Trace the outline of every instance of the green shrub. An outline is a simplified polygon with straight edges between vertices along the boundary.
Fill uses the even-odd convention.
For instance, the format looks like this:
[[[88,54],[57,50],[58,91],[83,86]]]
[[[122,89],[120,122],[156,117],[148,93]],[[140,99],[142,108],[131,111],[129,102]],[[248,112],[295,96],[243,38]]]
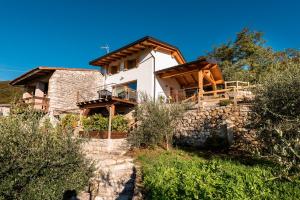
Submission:
[[[290,176],[289,178],[296,176],[300,176],[300,117],[300,70],[299,65],[295,64],[292,62],[287,61],[282,68],[280,63],[277,70],[275,69],[269,73],[267,77],[261,81],[261,85],[257,88],[256,95],[256,102],[255,107],[260,119],[259,123],[260,129],[260,133],[259,135],[264,145],[260,153],[279,163],[285,167],[281,175],[285,176]]]
[[[68,114],[64,116],[63,116],[61,120],[61,125],[63,129],[75,129],[79,121],[79,115],[73,114]]]
[[[231,104],[232,103],[231,100],[225,99],[227,100],[221,100],[219,103],[220,106],[226,106]]]
[[[142,167],[143,179],[143,183],[148,199],[158,200],[195,199],[243,199],[300,199],[300,189],[299,180],[296,182],[281,181],[273,178],[277,171],[277,167],[272,165],[262,164],[245,165],[235,161],[214,157],[209,160],[180,151],[171,151],[167,152],[157,151],[146,151],[138,159]]]
[[[42,114],[28,108],[21,108],[11,111],[11,116],[0,119],[0,199],[22,199],[27,200],[54,199],[62,199],[63,193],[67,190],[75,189],[78,193],[87,184],[92,171],[90,164],[85,159],[80,150],[80,141],[71,137],[72,131],[66,133],[61,127],[53,128],[47,123],[41,125],[40,121]]]
[[[108,118],[103,117],[101,114],[95,114],[93,115],[85,118],[84,117],[82,121],[84,129],[84,130],[89,131],[107,131],[108,129]]]
[[[83,118],[82,121],[84,129],[84,130],[89,131],[108,131],[108,127],[109,121],[107,117],[104,117],[100,114],[96,114],[91,116]],[[126,117],[119,115],[117,115],[113,117],[112,122],[112,130],[115,131],[125,132],[128,131],[128,121],[124,118]]]
[[[128,131],[128,120],[125,119],[124,116],[121,115],[117,115],[113,117],[112,122],[112,129],[113,131],[126,132]]]
[[[142,103],[138,105],[135,109],[135,115],[138,125],[129,135],[128,140],[133,146],[138,147],[153,147],[158,145],[162,145],[167,144],[167,150],[173,136],[176,121],[182,117],[185,110],[185,106],[181,104],[167,104],[160,98],[155,101],[150,97],[145,95],[141,97]]]

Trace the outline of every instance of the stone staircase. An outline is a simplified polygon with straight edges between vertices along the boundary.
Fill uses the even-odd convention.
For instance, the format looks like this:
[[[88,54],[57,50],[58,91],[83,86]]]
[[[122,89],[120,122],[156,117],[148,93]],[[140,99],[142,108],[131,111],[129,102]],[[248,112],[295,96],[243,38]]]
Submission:
[[[87,189],[87,191],[83,192],[79,197],[80,200],[112,200],[116,199],[123,200],[132,199],[134,187],[135,175],[135,170],[132,158],[124,154],[130,149],[125,139],[115,139],[111,140],[103,139],[92,139],[85,142],[82,148],[87,158],[93,161],[96,169],[94,177],[90,180],[90,185]]]

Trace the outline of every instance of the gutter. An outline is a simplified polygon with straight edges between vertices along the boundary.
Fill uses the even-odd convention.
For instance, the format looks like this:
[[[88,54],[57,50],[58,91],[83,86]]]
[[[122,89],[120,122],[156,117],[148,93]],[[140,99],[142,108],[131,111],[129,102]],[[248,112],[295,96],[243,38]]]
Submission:
[[[153,77],[154,75],[153,82],[154,80],[153,84],[154,82],[153,86],[154,85],[153,95],[154,101],[155,103],[156,97],[156,76],[155,78],[156,63],[155,57],[152,53],[152,49],[150,52],[151,56],[152,57],[154,61],[153,68]]]

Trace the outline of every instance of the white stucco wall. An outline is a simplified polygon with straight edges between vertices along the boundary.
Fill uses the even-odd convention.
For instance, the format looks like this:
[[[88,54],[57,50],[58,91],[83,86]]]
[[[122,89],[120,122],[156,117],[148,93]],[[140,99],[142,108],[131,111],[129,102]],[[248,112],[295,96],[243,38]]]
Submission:
[[[1,105],[0,103],[0,117],[3,116],[9,116],[10,110],[10,106],[8,105]]]
[[[124,64],[125,59],[121,60],[117,62],[112,62],[109,66],[120,65],[121,72],[111,75],[107,75],[105,81],[105,85],[114,84],[121,84],[137,80],[137,91],[146,93],[153,97],[154,93],[154,86],[155,88],[155,99],[159,96],[169,96],[169,88],[178,89],[180,88],[179,84],[175,81],[170,79],[164,79],[155,78],[155,87],[154,84],[154,60],[155,60],[155,71],[171,67],[179,64],[174,57],[167,53],[148,49],[135,55],[125,58],[130,59],[138,57],[138,67],[126,71],[122,71]]]
[[[164,52],[156,51],[153,50],[152,52],[155,57],[155,71],[157,71],[175,66],[181,64],[179,63],[178,63],[176,59],[169,54]],[[173,79],[161,79],[158,77],[156,77],[155,88],[155,98],[159,97],[157,96],[162,96],[167,97],[171,94],[169,94],[171,86],[174,89],[180,89],[180,85]]]
[[[140,54],[129,57],[126,59],[130,59],[138,56],[138,64],[137,68],[135,68],[125,71],[120,71],[119,73],[111,75],[107,75],[105,80],[105,84],[107,85],[112,84],[121,84],[133,81],[137,81],[137,91],[140,92],[144,92],[148,94],[153,94],[153,84],[154,80],[153,67],[153,59],[149,53],[149,51],[144,51],[140,53]],[[121,60],[121,66],[125,65],[124,64],[124,60]],[[117,63],[111,63],[111,65],[115,65]]]

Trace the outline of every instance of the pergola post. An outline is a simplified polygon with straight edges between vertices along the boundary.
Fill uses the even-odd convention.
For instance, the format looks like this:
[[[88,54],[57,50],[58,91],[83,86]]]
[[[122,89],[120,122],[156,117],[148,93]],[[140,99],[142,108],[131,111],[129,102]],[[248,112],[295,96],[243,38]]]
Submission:
[[[216,96],[217,98],[217,91],[216,93],[217,87],[217,86],[215,82],[212,84],[212,88],[214,92],[213,94],[215,98]]]
[[[198,104],[199,108],[201,104],[201,99],[203,96],[203,72],[204,71],[200,70],[198,72]]]
[[[115,106],[113,103],[111,106],[110,104],[108,111],[109,109],[109,118],[108,133],[108,139],[111,139],[111,131],[112,119],[115,113]]]

